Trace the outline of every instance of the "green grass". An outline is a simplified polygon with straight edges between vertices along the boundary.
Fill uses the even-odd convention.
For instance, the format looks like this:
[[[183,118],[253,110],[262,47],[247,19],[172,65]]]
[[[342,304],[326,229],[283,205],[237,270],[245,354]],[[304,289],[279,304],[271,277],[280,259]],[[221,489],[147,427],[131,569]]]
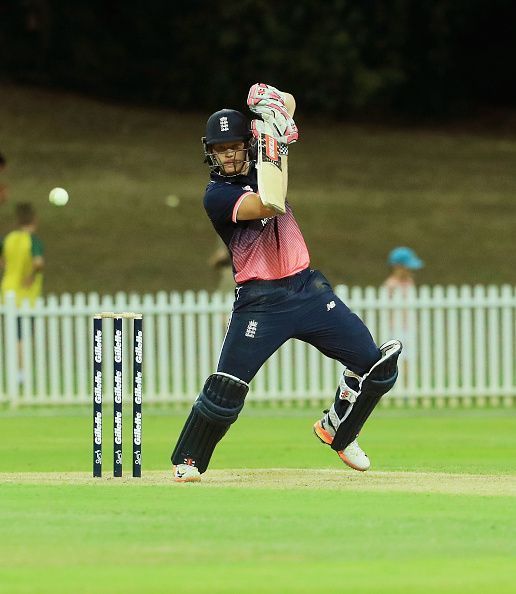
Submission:
[[[389,410],[383,409],[376,412],[361,440],[363,447],[371,452],[376,470],[483,473],[514,473],[516,414],[513,409],[447,411]],[[217,449],[212,461],[211,468],[339,468],[339,461],[311,435],[313,421],[320,415],[320,410],[301,409],[283,412],[249,407]],[[29,411],[6,413],[0,418],[0,433],[5,444],[9,444],[10,455],[0,457],[0,472],[91,471],[91,421],[89,409],[64,411],[58,416],[51,410],[35,415]],[[160,470],[168,467],[170,452],[186,415],[164,411],[145,414],[143,450],[145,469]],[[111,417],[106,406],[104,429],[105,456],[110,463]],[[130,439],[130,416],[124,418],[124,439]],[[125,462],[130,463],[127,449]]]
[[[5,176],[10,186],[11,201],[32,200],[42,219],[40,233],[47,246],[46,291],[153,292],[158,290],[215,289],[218,276],[206,263],[215,243],[215,235],[200,203],[208,177],[199,142],[208,113],[189,114],[114,105],[70,95],[9,86],[3,88],[0,104],[0,144],[10,163]],[[310,120],[306,115],[298,117],[302,140],[291,150],[289,195],[308,244],[314,266],[322,269],[333,283],[380,284],[388,272],[385,263],[387,251],[399,243],[413,246],[428,263],[417,279],[422,283],[516,283],[516,270],[508,256],[513,250],[513,233],[516,214],[516,137],[456,127],[434,129],[381,127]],[[48,191],[55,186],[65,186],[71,194],[70,204],[62,209],[48,204]],[[7,205],[1,208],[0,235],[10,229]],[[177,195],[181,201],[176,209],[166,205],[166,196]]]
[[[329,589],[340,583],[352,592],[458,592],[484,592],[488,583],[499,592],[510,592],[514,541],[514,500],[508,497],[490,498],[404,494],[338,493],[316,491],[285,493],[281,491],[177,488],[167,487],[114,489],[98,487],[28,487],[21,491],[15,487],[5,489],[1,502],[9,508],[8,523],[2,522],[10,535],[2,563],[10,562],[7,571],[0,571],[5,592],[16,592],[23,583],[35,592],[219,592],[282,593],[313,592],[315,587]]]
[[[110,464],[106,462],[105,478],[95,481],[71,473],[90,473],[90,411],[7,412],[0,419],[0,431],[6,448],[0,462],[0,474],[0,593],[206,593],[293,594],[323,591],[370,593],[508,593],[513,591],[516,514],[514,494],[496,488],[497,476],[515,486],[516,416],[514,409],[455,411],[379,410],[360,440],[372,458],[374,472],[360,474],[343,467],[336,456],[310,436],[311,422],[320,414],[315,410],[275,411],[248,408],[216,451],[211,469],[219,477],[224,469],[242,468],[240,484],[226,486],[208,479],[199,485],[175,485],[166,479],[147,483],[145,476],[169,469],[168,455],[185,416],[165,410],[147,412],[144,423],[144,479],[122,481],[109,478]],[[317,482],[308,470],[297,489],[287,483],[265,486],[250,479],[252,468],[283,468],[330,469],[333,484]],[[434,480],[433,475],[416,474],[414,486],[392,491],[391,485],[408,471],[420,473],[440,472],[435,481],[449,481],[456,494],[447,494],[437,482],[428,492],[419,490],[423,480]],[[490,495],[455,489],[460,478],[490,487]],[[29,472],[67,473],[56,480]],[[106,421],[106,459],[111,454]],[[285,478],[297,472],[285,470]]]

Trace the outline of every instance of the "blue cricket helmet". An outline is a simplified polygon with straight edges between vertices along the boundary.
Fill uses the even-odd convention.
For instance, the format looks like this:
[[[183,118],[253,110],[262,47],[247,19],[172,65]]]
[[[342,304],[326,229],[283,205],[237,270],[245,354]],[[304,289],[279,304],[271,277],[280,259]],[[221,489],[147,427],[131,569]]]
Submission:
[[[203,140],[206,146],[242,140],[247,142],[251,137],[250,120],[242,113],[236,110],[230,109],[222,109],[212,114],[207,121],[206,128],[206,134]]]
[[[233,174],[226,174],[222,168],[216,156],[212,152],[212,145],[229,143],[237,141],[243,141],[245,146],[246,156],[245,162],[252,164],[256,159],[256,143],[253,137],[249,119],[242,113],[236,110],[230,109],[223,109],[214,113],[208,118],[206,126],[206,135],[202,138],[202,142],[204,149],[205,161],[209,166],[211,172],[220,174],[226,177],[235,177],[241,173],[238,171]]]

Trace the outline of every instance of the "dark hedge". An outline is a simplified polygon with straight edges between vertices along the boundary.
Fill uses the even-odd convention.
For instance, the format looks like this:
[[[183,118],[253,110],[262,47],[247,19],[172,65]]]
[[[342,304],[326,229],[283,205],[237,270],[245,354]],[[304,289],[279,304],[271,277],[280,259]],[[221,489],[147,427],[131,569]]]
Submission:
[[[516,79],[513,66],[516,58],[516,3],[511,0],[377,0],[308,0],[275,2],[243,0],[227,3],[199,0],[180,2],[158,0],[145,2],[85,0],[0,0],[0,74],[3,79],[75,90],[101,96],[184,109],[211,109],[220,105],[240,107],[251,82],[264,81],[294,92],[307,112],[336,116],[375,111],[393,114],[427,116],[467,113],[484,106],[508,107],[516,105]]]

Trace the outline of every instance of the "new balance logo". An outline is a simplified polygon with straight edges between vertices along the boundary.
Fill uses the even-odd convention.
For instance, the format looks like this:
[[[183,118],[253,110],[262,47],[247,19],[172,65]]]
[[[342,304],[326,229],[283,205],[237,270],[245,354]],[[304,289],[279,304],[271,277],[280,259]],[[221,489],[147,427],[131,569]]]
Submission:
[[[329,311],[334,308],[336,307],[335,300],[334,302],[333,300],[328,303],[327,304],[327,311]]]
[[[224,116],[220,118],[220,128],[222,132],[224,132],[229,130],[229,126],[228,119],[226,116]]]
[[[255,336],[258,322],[251,320],[248,324],[245,334],[246,337],[250,338],[254,338]]]

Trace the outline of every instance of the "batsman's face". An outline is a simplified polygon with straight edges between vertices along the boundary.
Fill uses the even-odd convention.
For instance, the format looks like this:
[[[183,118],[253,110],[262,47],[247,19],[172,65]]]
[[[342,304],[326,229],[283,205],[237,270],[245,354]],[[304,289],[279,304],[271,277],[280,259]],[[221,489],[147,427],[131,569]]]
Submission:
[[[221,168],[226,175],[236,175],[242,172],[243,168],[247,163],[247,153],[244,141],[233,142],[213,145],[212,151]]]

